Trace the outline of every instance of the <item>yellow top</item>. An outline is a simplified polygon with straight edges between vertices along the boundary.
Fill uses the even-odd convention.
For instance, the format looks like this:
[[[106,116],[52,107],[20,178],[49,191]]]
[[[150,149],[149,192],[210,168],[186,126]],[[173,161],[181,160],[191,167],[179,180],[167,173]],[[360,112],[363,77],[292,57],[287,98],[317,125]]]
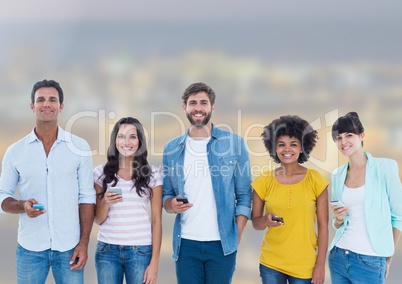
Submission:
[[[329,183],[320,173],[312,169],[308,169],[303,180],[295,184],[280,184],[276,179],[273,171],[266,171],[252,182],[252,186],[257,194],[265,203],[265,214],[273,212],[284,219],[284,225],[277,227],[269,227],[264,237],[261,247],[260,263],[270,268],[294,277],[306,279],[311,278],[315,264],[317,253],[317,236],[315,228],[316,216],[316,199],[322,193]]]

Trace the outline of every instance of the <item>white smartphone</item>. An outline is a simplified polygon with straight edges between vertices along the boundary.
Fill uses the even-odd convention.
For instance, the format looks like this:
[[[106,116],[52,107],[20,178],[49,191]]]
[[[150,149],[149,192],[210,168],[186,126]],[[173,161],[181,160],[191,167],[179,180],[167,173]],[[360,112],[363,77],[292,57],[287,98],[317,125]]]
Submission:
[[[330,201],[331,205],[334,205],[338,207],[336,208],[341,208],[346,206],[341,202],[343,201],[331,201],[331,203]]]
[[[110,192],[115,192],[117,194],[122,195],[122,188],[120,187],[112,187],[107,190]]]

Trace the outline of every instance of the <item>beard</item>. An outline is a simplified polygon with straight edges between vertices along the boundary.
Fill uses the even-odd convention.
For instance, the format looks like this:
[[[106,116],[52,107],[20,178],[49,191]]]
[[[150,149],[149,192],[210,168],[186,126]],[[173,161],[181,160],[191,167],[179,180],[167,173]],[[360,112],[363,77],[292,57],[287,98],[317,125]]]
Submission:
[[[196,127],[201,128],[205,126],[210,121],[212,114],[212,112],[208,112],[203,121],[197,123],[192,117],[191,113],[186,113],[186,115],[191,124],[192,125]]]

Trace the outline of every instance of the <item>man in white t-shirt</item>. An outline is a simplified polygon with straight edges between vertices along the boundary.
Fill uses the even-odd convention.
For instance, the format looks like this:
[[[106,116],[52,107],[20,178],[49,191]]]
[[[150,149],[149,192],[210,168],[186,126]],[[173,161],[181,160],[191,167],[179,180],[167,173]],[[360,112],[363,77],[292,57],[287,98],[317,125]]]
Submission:
[[[225,284],[231,282],[235,268],[237,247],[240,241],[245,225],[251,214],[251,198],[252,194],[249,157],[243,139],[233,133],[219,129],[209,121],[215,108],[215,93],[210,87],[203,83],[194,83],[187,88],[182,97],[183,103],[182,107],[191,125],[186,133],[172,140],[165,146],[163,158],[164,179],[163,202],[164,208],[171,213],[177,213],[173,234],[173,257],[175,261],[176,273],[178,284],[191,283]],[[182,201],[177,200],[183,197],[187,198]]]

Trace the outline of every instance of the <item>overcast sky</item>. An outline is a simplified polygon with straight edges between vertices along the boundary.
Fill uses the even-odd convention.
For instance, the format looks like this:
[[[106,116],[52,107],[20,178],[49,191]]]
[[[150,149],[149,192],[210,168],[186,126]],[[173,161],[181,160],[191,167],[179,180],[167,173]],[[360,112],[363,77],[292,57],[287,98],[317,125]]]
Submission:
[[[159,20],[200,22],[209,21],[244,20],[267,21],[273,20],[290,21],[302,19],[308,21],[340,21],[344,20],[371,21],[393,20],[402,21],[402,1],[395,0],[391,1],[343,0],[334,1],[310,0],[293,1],[247,0],[208,0],[200,1],[178,0],[152,0],[144,1],[122,0],[63,0],[59,1],[47,0],[24,1],[20,0],[0,0],[0,23],[46,22],[95,21],[106,21]]]

